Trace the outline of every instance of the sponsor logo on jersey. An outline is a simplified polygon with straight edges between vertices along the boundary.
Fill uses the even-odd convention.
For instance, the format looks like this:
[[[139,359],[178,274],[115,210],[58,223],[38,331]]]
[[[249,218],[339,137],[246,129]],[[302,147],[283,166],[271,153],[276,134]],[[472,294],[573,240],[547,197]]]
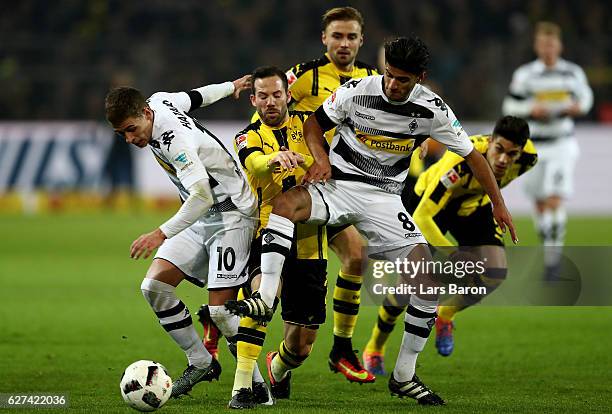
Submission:
[[[377,150],[398,154],[406,154],[413,151],[415,140],[411,138],[407,139],[397,139],[384,136],[366,134],[356,129],[356,138],[370,149]]]
[[[546,90],[540,91],[534,93],[536,101],[541,102],[562,102],[571,100],[571,95],[569,91],[565,90]]]
[[[247,146],[247,137],[246,133],[235,138],[236,148],[237,146],[238,151],[242,150],[243,149]]]
[[[441,111],[445,112],[445,113],[448,118],[448,108],[444,102],[438,97],[436,97],[430,100],[427,100],[427,102],[434,103],[435,106],[440,108]]]
[[[297,81],[298,78],[297,77],[292,70],[290,70],[286,72],[286,74],[289,87],[290,86]]]
[[[354,88],[360,83],[362,79],[356,79],[358,80],[352,79],[354,80],[350,80],[343,84],[341,87],[350,88]]]
[[[217,278],[220,279],[235,279],[239,278],[239,275],[235,274],[229,274],[217,273]]]
[[[374,116],[367,114],[362,113],[358,111],[355,111],[355,116],[369,120],[375,120],[376,118]]]
[[[183,171],[192,165],[193,165],[193,163],[185,152],[182,152],[176,156],[174,160],[178,163],[182,163],[183,165],[179,167],[180,171]]]
[[[459,181],[460,177],[458,173],[456,172],[454,168],[450,170],[440,178],[441,183],[447,188],[451,188],[452,187]]]
[[[404,236],[406,239],[411,238],[421,237],[422,235],[422,233],[414,232],[410,233],[405,233]]]

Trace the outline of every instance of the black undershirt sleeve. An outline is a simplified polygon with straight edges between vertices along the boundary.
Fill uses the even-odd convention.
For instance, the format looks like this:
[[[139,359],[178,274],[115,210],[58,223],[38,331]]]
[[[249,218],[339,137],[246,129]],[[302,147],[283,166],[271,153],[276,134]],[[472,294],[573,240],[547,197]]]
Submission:
[[[198,108],[200,108],[203,102],[203,98],[201,94],[197,91],[196,90],[193,90],[186,92],[189,96],[191,100],[191,106],[189,112],[190,112]]]
[[[314,115],[316,118],[323,131],[328,131],[336,127],[336,125],[327,115],[324,110],[322,105],[315,111]]]

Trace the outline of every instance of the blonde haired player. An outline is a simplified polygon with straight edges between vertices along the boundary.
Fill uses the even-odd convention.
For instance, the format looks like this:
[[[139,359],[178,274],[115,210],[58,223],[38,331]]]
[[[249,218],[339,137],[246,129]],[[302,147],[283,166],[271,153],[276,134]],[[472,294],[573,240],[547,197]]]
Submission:
[[[503,103],[503,110],[505,114],[527,118],[531,131],[531,138],[538,150],[540,161],[525,181],[525,190],[535,203],[535,224],[545,249],[544,257],[546,268],[544,278],[550,281],[558,279],[560,275],[560,254],[564,242],[567,217],[563,202],[573,192],[573,173],[579,153],[579,147],[574,134],[574,118],[585,115],[593,105],[593,95],[583,70],[577,65],[561,58],[562,47],[561,30],[559,26],[550,22],[539,22],[535,27],[534,48],[537,59],[520,67],[514,72],[508,94]]]

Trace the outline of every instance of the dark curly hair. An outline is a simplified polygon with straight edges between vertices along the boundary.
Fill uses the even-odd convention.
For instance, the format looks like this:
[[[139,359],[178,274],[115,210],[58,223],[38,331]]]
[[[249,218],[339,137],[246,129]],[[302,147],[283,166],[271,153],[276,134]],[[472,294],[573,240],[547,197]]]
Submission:
[[[512,116],[504,116],[496,122],[493,132],[493,138],[500,136],[522,147],[525,145],[530,134],[529,126],[524,119]]]
[[[409,38],[401,37],[386,42],[384,46],[385,52],[385,60],[389,65],[413,74],[420,75],[426,70],[430,60],[430,55],[427,47],[416,35]]]

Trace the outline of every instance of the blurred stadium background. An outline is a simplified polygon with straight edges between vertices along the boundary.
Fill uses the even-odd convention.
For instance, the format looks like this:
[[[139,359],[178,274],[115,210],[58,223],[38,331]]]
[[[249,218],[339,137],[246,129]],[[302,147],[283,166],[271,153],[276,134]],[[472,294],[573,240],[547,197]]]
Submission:
[[[110,86],[129,83],[148,95],[159,90],[175,91],[234,79],[260,65],[275,64],[282,68],[322,55],[319,17],[328,8],[349,3],[333,1],[165,1],[65,0],[47,2],[26,0],[0,4],[0,230],[0,364],[4,370],[0,393],[41,391],[70,393],[73,407],[80,411],[124,412],[117,387],[122,369],[135,359],[158,358],[174,375],[182,371],[183,357],[162,332],[137,289],[148,263],[128,260],[128,246],[134,238],[169,217],[178,204],[177,192],[147,152],[126,147],[104,122],[103,99]],[[498,116],[514,68],[533,59],[532,32],[534,22],[544,19],[559,22],[563,29],[564,57],[583,66],[595,95],[594,109],[578,123],[577,134],[582,149],[576,176],[576,193],[569,203],[568,245],[612,245],[612,6],[606,0],[443,0],[416,3],[401,1],[350,1],[366,18],[365,41],[358,59],[374,63],[384,38],[415,32],[428,43],[433,57],[427,79],[449,103],[470,134],[489,132]],[[561,408],[609,412],[612,408],[603,391],[609,392],[611,359],[607,346],[612,338],[610,308],[477,308],[463,315],[457,337],[461,346],[451,360],[440,360],[430,342],[422,361],[424,376],[455,405],[449,412],[475,412],[485,404],[492,411],[555,411]],[[314,412],[351,406],[350,412],[371,412],[370,403],[382,411],[395,410],[398,403],[387,398],[385,379],[377,382],[375,397],[330,375],[324,363],[330,345],[331,323],[324,325],[311,362],[295,376],[312,386],[296,385],[297,406],[281,405],[278,409]],[[247,123],[252,110],[245,94],[236,102],[229,98],[195,114],[228,143]],[[221,358],[225,368],[221,383],[195,389],[194,397],[165,409],[197,412],[204,397],[217,409],[228,401],[233,365],[226,351]],[[522,193],[520,179],[503,192],[517,220],[523,244],[538,244],[529,217],[531,206]],[[376,315],[374,307],[364,307],[354,343],[362,350]],[[181,289],[193,311],[205,298],[201,291],[187,285]],[[280,326],[276,320],[266,350],[278,344]],[[389,349],[389,363],[394,360],[400,335],[396,331]],[[329,275],[335,275],[338,264],[332,260]]]
[[[174,191],[167,179],[151,179],[164,174],[153,164],[145,150],[140,153],[113,139],[103,120],[103,97],[110,87],[127,83],[141,89],[147,95],[159,90],[174,91],[234,79],[260,65],[273,64],[283,68],[321,56],[320,17],[326,8],[345,3],[332,1],[180,1],[125,2],[106,0],[45,2],[28,0],[11,4],[3,2],[0,20],[0,88],[0,211],[28,211],[77,204],[91,207],[114,201],[112,190],[124,190],[138,196],[174,197]],[[383,40],[394,35],[416,33],[426,41],[433,54],[427,82],[445,98],[470,133],[489,132],[500,110],[512,73],[517,66],[532,59],[532,30],[534,22],[545,18],[562,24],[565,57],[584,67],[595,94],[595,106],[581,122],[578,132],[583,156],[578,168],[577,195],[569,202],[570,213],[603,214],[612,211],[612,193],[601,191],[612,175],[605,162],[612,149],[610,123],[612,119],[612,8],[605,0],[569,1],[518,1],[451,0],[426,2],[416,5],[406,1],[352,2],[366,18],[365,41],[358,58],[375,64]],[[237,102],[227,99],[196,113],[226,140],[244,127],[252,111],[245,95]],[[530,207],[517,184],[508,189],[514,213],[528,213]],[[40,190],[53,195],[50,201],[36,196]],[[83,201],[77,196],[85,192],[92,196]]]

